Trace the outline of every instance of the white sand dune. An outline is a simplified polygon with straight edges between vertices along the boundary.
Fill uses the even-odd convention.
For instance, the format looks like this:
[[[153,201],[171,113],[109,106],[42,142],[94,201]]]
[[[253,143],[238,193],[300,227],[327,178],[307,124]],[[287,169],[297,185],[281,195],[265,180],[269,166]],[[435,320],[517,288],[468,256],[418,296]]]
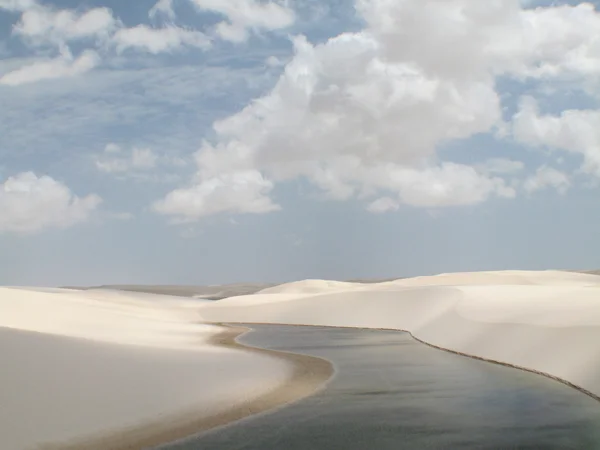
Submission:
[[[23,288],[0,288],[0,326],[9,328],[110,342],[152,346],[156,347],[195,348],[199,342],[208,340],[223,329],[210,325],[200,324],[197,309],[200,304],[183,298],[167,297],[158,297],[150,294],[128,293],[114,291],[77,291],[57,289]]]
[[[335,292],[359,288],[364,285],[357,283],[345,282],[322,280],[302,280],[304,281],[293,282],[280,285],[264,289],[256,293],[259,294],[307,294],[314,293]]]
[[[8,450],[30,448],[47,443],[59,443],[118,432],[149,423],[169,423],[170,418],[185,413],[210,417],[283,387],[293,371],[289,363],[264,355],[210,345],[223,328],[207,322],[269,323],[409,330],[420,341],[449,350],[540,372],[572,384],[600,397],[600,280],[599,276],[555,271],[538,272],[508,271],[449,274],[369,284],[309,280],[272,287],[254,294],[210,302],[159,295],[103,290],[0,288],[0,354],[3,364],[0,376],[0,448]]]
[[[251,323],[269,323],[395,329],[409,331],[417,338],[429,344],[453,351],[533,370],[561,379],[600,397],[600,278],[594,275],[555,271],[536,272],[522,271],[448,274],[401,280],[370,285],[334,285],[342,289],[331,290],[329,283],[313,280],[276,287],[251,296],[237,297],[201,306],[202,317],[208,321]]]
[[[0,449],[5,450],[35,448],[42,444],[57,444],[121,432],[146,424],[162,422],[188,414],[196,418],[209,417],[261,396],[286,382],[292,371],[291,365],[273,357],[210,345],[208,341],[224,331],[222,327],[198,324],[197,302],[193,300],[162,298],[151,295],[97,291],[68,291],[53,289],[0,288],[0,357],[2,364],[0,375]]]

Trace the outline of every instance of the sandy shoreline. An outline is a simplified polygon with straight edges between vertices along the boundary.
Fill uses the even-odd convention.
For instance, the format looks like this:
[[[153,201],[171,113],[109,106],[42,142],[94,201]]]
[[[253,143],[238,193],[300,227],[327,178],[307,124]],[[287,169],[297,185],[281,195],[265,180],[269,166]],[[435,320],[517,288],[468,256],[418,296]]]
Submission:
[[[154,423],[150,423],[108,436],[82,440],[65,444],[41,446],[40,449],[49,450],[133,450],[150,448],[178,440],[231,423],[250,416],[275,409],[308,396],[322,388],[335,372],[330,362],[320,358],[299,354],[257,348],[237,342],[237,338],[252,330],[239,326],[230,326],[228,330],[211,338],[210,344],[221,347],[226,347],[269,356],[281,359],[293,366],[292,376],[283,384],[257,398],[212,416],[198,416],[198,412],[190,411]]]
[[[448,274],[367,285],[323,280],[307,280],[268,288],[251,295],[236,296],[213,302],[126,292],[93,290],[83,292],[54,289],[3,288],[0,293],[0,335],[0,350],[6,352],[5,389],[0,391],[0,404],[6,405],[5,430],[8,448],[139,449],[172,442],[291,402],[316,392],[334,372],[332,364],[319,358],[251,347],[235,341],[247,328],[226,328],[221,324],[261,324],[404,331],[421,343],[448,352],[543,375],[600,400],[600,347],[593,344],[600,341],[600,280],[599,276],[553,271],[538,272],[508,271]],[[38,404],[32,411],[26,405]]]
[[[600,280],[598,276],[551,271],[543,272],[507,271],[450,274],[401,280],[373,285],[352,285],[321,280],[309,280],[282,285],[245,297],[235,297],[204,305],[199,311],[206,322],[285,324],[408,331],[416,339],[430,346],[475,358],[541,374],[572,386],[596,399],[600,397],[600,346],[594,345],[600,338]]]

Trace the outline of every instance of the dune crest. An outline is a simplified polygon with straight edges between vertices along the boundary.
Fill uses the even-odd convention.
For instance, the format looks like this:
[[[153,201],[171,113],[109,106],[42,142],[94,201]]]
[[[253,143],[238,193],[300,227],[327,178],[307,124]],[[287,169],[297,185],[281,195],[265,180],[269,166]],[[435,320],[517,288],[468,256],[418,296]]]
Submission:
[[[357,283],[334,281],[315,279],[307,280],[292,282],[260,290],[257,294],[305,294],[329,292],[341,291],[360,288],[362,285]]]

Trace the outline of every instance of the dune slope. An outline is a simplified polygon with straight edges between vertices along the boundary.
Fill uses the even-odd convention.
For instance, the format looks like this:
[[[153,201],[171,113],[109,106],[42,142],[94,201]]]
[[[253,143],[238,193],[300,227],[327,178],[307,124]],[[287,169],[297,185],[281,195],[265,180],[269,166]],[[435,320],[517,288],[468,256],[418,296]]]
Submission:
[[[64,444],[127,432],[133,429],[142,430],[134,438],[144,437],[144,425],[175,426],[174,419],[191,417],[197,420],[219,414],[260,397],[287,382],[293,370],[290,364],[271,356],[215,346],[214,342],[226,328],[198,323],[197,303],[190,300],[107,292],[80,292],[51,289],[19,289],[0,288],[0,356],[2,360],[0,375],[0,447],[4,450],[35,448],[61,448]],[[157,430],[145,429],[151,434]]]

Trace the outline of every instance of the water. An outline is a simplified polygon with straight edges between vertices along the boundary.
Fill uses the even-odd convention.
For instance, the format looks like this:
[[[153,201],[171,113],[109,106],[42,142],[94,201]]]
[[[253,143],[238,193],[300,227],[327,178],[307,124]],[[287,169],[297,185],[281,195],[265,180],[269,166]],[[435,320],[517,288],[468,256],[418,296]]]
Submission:
[[[334,362],[337,374],[322,391],[311,397],[275,411],[255,416],[174,444],[163,446],[160,450],[253,450],[456,449],[600,449],[600,403],[569,387],[541,376],[456,355],[429,347],[414,340],[406,333],[379,331],[275,326],[251,326],[256,330],[240,340],[250,345],[323,357]]]

